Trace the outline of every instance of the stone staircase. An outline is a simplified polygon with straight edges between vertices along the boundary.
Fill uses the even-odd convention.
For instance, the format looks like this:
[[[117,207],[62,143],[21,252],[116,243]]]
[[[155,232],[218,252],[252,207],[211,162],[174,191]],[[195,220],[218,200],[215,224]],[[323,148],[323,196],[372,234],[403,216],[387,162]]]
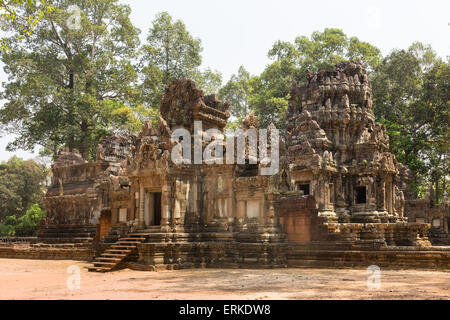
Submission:
[[[93,261],[93,267],[87,268],[91,272],[108,272],[112,271],[123,261],[131,256],[136,253],[138,245],[146,241],[149,233],[133,233],[121,238],[115,243],[113,244],[98,257]]]

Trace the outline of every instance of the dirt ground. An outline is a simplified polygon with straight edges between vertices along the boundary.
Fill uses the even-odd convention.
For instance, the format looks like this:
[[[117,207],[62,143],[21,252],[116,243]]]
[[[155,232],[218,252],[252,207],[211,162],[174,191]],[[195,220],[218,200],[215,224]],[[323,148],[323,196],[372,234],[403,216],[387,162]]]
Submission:
[[[218,270],[214,269],[149,272],[126,270],[103,274],[89,273],[86,268],[89,264],[75,261],[49,261],[0,259],[0,299],[37,299],[54,300],[87,299],[106,300],[129,299],[176,299],[203,300],[270,299],[274,300],[289,299],[450,299],[450,272],[415,270],[381,270],[381,289],[368,291],[367,282],[369,276],[366,269],[286,269],[264,270]],[[80,270],[80,289],[77,289],[77,275],[68,273],[70,266],[75,266],[74,270]],[[68,283],[74,290],[69,290]]]

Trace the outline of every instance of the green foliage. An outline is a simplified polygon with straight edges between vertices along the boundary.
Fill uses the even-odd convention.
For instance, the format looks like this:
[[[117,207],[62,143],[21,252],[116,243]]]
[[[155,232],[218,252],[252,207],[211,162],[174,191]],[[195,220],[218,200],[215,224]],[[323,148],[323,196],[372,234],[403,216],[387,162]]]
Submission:
[[[449,72],[449,62],[442,61],[431,48],[420,43],[415,43],[406,50],[394,50],[382,61],[373,74],[374,111],[378,121],[386,125],[390,139],[391,149],[399,161],[409,166],[415,175],[413,184],[417,191],[422,192],[427,189],[428,184],[432,183],[437,191],[436,204],[442,196],[444,189],[449,189],[446,180],[449,174],[448,159],[449,151],[449,101],[450,97]]]
[[[238,70],[238,75],[232,75],[231,79],[218,91],[221,100],[225,100],[230,102],[230,110],[231,116],[240,119],[244,118],[249,112],[250,85],[250,81],[251,77],[249,72],[242,66]]]
[[[31,204],[40,202],[43,194],[44,183],[49,170],[42,165],[38,164],[32,160],[25,161],[14,156],[7,162],[0,163],[0,222],[6,217],[19,217],[24,214]]]
[[[192,78],[196,83],[197,87],[203,90],[207,94],[216,93],[222,85],[222,76],[218,71],[214,71],[208,68],[202,72],[199,68],[202,62],[201,53],[203,49],[201,45],[201,40],[192,36],[187,30],[183,22],[179,20],[175,21],[166,11],[158,14],[153,22],[148,35],[146,44],[142,48],[143,54],[141,61],[143,82],[142,87],[144,101],[155,110],[159,108],[160,101],[169,83],[176,79],[185,78]]]
[[[297,74],[303,79],[307,69],[314,72],[331,69],[334,65],[346,60],[360,60],[369,70],[373,70],[379,63],[381,56],[380,50],[374,46],[355,37],[350,38],[340,29],[327,28],[322,32],[316,31],[312,33],[311,37],[300,36],[295,39],[294,43],[277,41],[269,52],[269,57],[277,61],[291,61],[301,72]],[[296,79],[301,81],[302,79]]]
[[[34,236],[40,224],[41,220],[45,218],[45,214],[41,209],[39,204],[41,201],[44,193],[45,181],[49,171],[45,166],[39,164],[32,160],[25,161],[15,156],[0,164],[0,236]]]
[[[5,237],[27,237],[36,236],[40,226],[41,221],[45,218],[45,213],[38,204],[32,204],[29,208],[24,215],[18,218],[15,216],[9,216],[4,219],[3,223],[0,223],[0,236]]]
[[[116,0],[82,1],[54,0],[52,12],[45,14],[32,34],[26,36],[23,41],[11,38],[11,53],[2,53],[2,60],[9,78],[1,97],[8,101],[0,110],[0,122],[4,131],[18,135],[17,139],[8,146],[9,150],[21,149],[31,150],[37,145],[41,145],[55,156],[61,146],[79,149],[86,158],[93,159],[96,147],[103,137],[112,133],[112,125],[116,128],[126,124],[121,121],[123,117],[116,117],[114,110],[128,106],[132,108],[140,103],[140,91],[137,87],[138,75],[136,68],[132,63],[137,57],[139,42],[138,36],[140,31],[133,26],[129,18],[131,9],[127,6],[118,4]],[[21,28],[13,24],[8,27],[8,31],[15,35],[20,34]],[[80,11],[68,10],[70,5],[77,5]],[[72,19],[80,23],[72,27]]]
[[[297,69],[295,65],[290,61],[284,60],[282,61],[276,61],[267,67],[260,76],[252,78],[250,82],[251,88],[251,94],[249,102],[252,108],[258,116],[261,127],[267,127],[272,123],[283,132],[285,128],[285,117],[288,105],[289,95]]]
[[[195,81],[197,88],[202,89],[205,95],[213,94],[218,93],[222,86],[222,75],[219,71],[208,68],[204,71],[196,70],[191,74],[191,78]]]
[[[173,21],[173,19],[166,11],[158,14],[152,24],[147,39],[147,43],[142,47],[143,55],[140,62],[143,64],[142,73],[144,78],[143,89],[145,101],[151,106],[158,109],[160,100],[168,84],[172,81],[179,78],[188,77],[201,65],[202,59],[200,54],[202,50],[200,39],[195,38],[187,31],[183,22],[179,20]]]
[[[160,100],[166,87],[172,80],[182,77],[192,77],[206,94],[217,92],[222,84],[221,73],[208,69],[200,71],[202,43],[190,35],[181,21],[173,21],[169,14],[164,12],[157,16],[149,33],[147,44],[142,47],[142,57],[139,50],[139,32],[130,21],[130,7],[118,4],[116,0],[87,1],[51,0],[53,10],[44,15],[32,34],[27,34],[23,41],[14,36],[21,34],[21,27],[15,23],[4,27],[13,35],[10,39],[11,51],[3,53],[1,57],[9,78],[0,96],[7,101],[0,109],[0,130],[18,136],[6,149],[13,152],[17,149],[32,150],[38,145],[42,146],[41,154],[55,158],[59,149],[63,146],[79,150],[86,159],[95,160],[97,146],[104,137],[116,133],[138,133],[142,127],[142,122],[157,118]],[[141,58],[140,68],[136,62]]]
[[[261,126],[267,126],[272,123],[281,130],[285,130],[285,116],[293,81],[303,85],[306,81],[306,72],[310,70],[316,72],[325,69],[330,69],[336,64],[348,59],[359,60],[367,67],[370,73],[378,65],[381,58],[380,50],[366,42],[361,41],[355,37],[348,38],[346,34],[340,29],[326,29],[322,32],[315,31],[310,38],[303,36],[297,37],[293,43],[280,41],[274,44],[268,55],[274,61],[258,76],[251,77],[242,66],[239,70],[238,74],[233,76],[227,84],[219,91],[222,98],[230,101],[232,114],[239,121],[252,110],[258,115]]]
[[[15,235],[15,230],[14,225],[9,225],[2,223],[0,223],[0,236],[3,237],[14,237]]]
[[[327,29],[322,32],[314,31],[310,38],[303,36],[297,37],[293,43],[277,41],[269,52],[269,58],[275,60],[259,77],[254,80],[255,87],[250,101],[253,108],[257,113],[263,126],[273,123],[283,131],[285,127],[285,114],[287,109],[290,91],[293,81],[303,85],[306,81],[306,72],[310,70],[316,72],[323,70],[332,69],[334,65],[348,59],[361,60],[370,71],[378,65],[381,55],[379,49],[354,37],[350,38],[340,29]]]
[[[37,235],[41,221],[46,217],[45,213],[38,204],[33,204],[27,211],[25,214],[18,219],[18,222],[15,228],[15,236],[22,237],[26,237],[33,236]]]
[[[39,1],[39,3],[35,0],[0,0],[0,29],[3,31],[7,31],[9,25],[14,24],[18,26],[19,33],[16,35],[18,39],[22,39],[26,35],[30,35],[40,20],[45,14],[50,12],[54,9],[53,6],[44,0]],[[0,39],[0,51],[10,51],[11,49],[9,44],[10,38],[6,37]]]

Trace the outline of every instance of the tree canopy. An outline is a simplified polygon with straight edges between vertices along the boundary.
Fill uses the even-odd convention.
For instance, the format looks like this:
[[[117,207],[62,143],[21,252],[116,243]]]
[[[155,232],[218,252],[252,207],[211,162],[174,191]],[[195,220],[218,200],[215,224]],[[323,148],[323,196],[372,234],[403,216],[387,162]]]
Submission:
[[[289,95],[293,81],[302,84],[306,82],[306,74],[308,70],[315,72],[322,70],[332,69],[334,65],[348,59],[359,60],[371,71],[378,65],[381,58],[381,51],[374,46],[355,37],[348,37],[342,30],[326,28],[323,32],[315,31],[309,38],[305,36],[299,36],[292,42],[277,41],[269,51],[268,56],[272,61],[259,76],[250,77],[241,66],[238,74],[233,76],[220,92],[222,97],[231,99],[235,104],[231,103],[232,114],[241,120],[245,115],[242,110],[253,110],[258,116],[262,126],[267,126],[273,122],[279,129],[285,130],[285,114],[287,110]]]
[[[22,216],[31,205],[40,202],[43,194],[43,189],[45,186],[45,181],[47,174],[47,170],[43,165],[39,164],[32,160],[25,161],[19,158],[14,156],[6,162],[0,163],[0,220],[2,220],[7,216]]]
[[[438,57],[431,47],[418,42],[413,44],[406,50],[395,50],[383,59],[373,76],[372,82],[374,90],[374,110],[378,121],[386,125],[390,139],[391,149],[399,161],[409,166],[414,174],[414,187],[424,195],[429,183],[433,183],[436,191],[437,200],[442,197],[444,189],[448,188],[446,182],[449,172],[449,145],[450,133],[448,124],[450,123],[449,113],[450,99],[450,64]]]
[[[196,81],[198,87],[202,89],[207,93],[217,92],[222,84],[222,78],[220,73],[211,69],[201,70],[202,58],[201,53],[203,49],[201,44],[201,40],[192,36],[186,28],[185,24],[180,20],[174,20],[166,11],[158,14],[153,21],[147,37],[147,41],[142,48],[143,53],[141,57],[141,61],[143,82],[142,86],[144,99],[147,105],[159,110],[159,104],[166,88],[173,80],[181,78],[191,78]]]
[[[19,148],[30,150],[36,145],[41,145],[54,156],[59,148],[65,146],[79,149],[87,159],[95,154],[94,149],[102,138],[112,132],[114,127],[120,126],[123,118],[116,116],[117,111],[126,106],[132,106],[139,102],[139,91],[136,87],[138,75],[133,64],[139,44],[139,30],[133,26],[129,18],[130,7],[118,4],[116,0],[82,1],[58,0],[52,2],[54,10],[44,16],[34,31],[22,41],[18,39],[11,41],[11,52],[2,54],[2,60],[9,78],[1,97],[7,101],[0,111],[0,122],[6,131],[17,134],[18,138],[8,146],[9,151]],[[16,34],[20,33],[20,28],[12,23],[9,30]]]

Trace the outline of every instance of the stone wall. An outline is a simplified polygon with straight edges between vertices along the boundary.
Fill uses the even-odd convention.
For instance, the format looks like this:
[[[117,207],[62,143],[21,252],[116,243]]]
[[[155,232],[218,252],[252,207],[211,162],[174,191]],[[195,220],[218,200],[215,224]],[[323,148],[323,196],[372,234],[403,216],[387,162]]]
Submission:
[[[170,265],[175,265],[181,268],[275,268],[286,267],[285,255],[283,249],[285,245],[278,243],[267,243],[263,244],[253,243],[241,243],[234,241],[229,242],[202,242],[164,243],[147,243],[139,245],[139,257],[138,264],[149,266],[158,267]]]
[[[445,193],[441,204],[437,206],[433,202],[434,197],[432,188],[431,186],[425,199],[409,199],[405,201],[405,216],[407,217],[409,222],[416,223],[425,223],[430,225],[429,237],[433,245],[450,245],[450,209],[449,200],[447,194]]]
[[[15,259],[22,259],[45,260],[64,260],[87,261],[91,261],[94,256],[94,251],[90,248],[58,248],[52,247],[48,248],[30,247],[0,247],[0,258]]]
[[[425,248],[409,247],[387,247],[383,249],[371,250],[363,248],[356,248],[352,250],[344,250],[334,247],[319,247],[312,245],[305,245],[289,244],[287,251],[287,263],[289,267],[315,267],[338,268],[346,267],[350,268],[357,267],[361,267],[366,268],[372,265],[376,265],[381,268],[394,269],[411,268],[450,269],[450,248],[424,247]]]
[[[301,196],[295,195],[297,196],[283,196],[278,199],[275,206],[280,220],[280,224],[283,226],[283,230],[287,235],[288,241],[294,243],[308,243],[319,239],[319,219],[317,213],[316,204],[313,196]]]
[[[429,268],[434,269],[439,268],[446,269],[450,268],[450,247],[418,247],[388,246],[381,248],[354,247],[350,249],[346,249],[339,245],[314,243],[305,244],[293,243],[249,243],[227,242],[204,242],[145,243],[139,246],[139,260],[133,264],[133,268],[139,270],[149,270],[195,268],[239,268],[322,267],[332,268],[351,267],[361,267],[365,268],[372,265],[376,265],[382,268],[394,269],[399,268]]]

